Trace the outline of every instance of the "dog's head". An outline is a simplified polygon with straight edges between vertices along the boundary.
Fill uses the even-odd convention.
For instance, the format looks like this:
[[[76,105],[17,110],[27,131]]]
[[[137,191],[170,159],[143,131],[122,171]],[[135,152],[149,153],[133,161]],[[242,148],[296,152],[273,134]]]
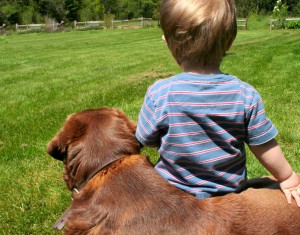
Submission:
[[[118,109],[108,108],[95,109],[85,110],[81,112],[70,115],[67,119],[59,133],[48,143],[47,149],[47,153],[53,157],[64,162],[65,167],[64,178],[69,189],[78,188],[98,171],[108,164],[127,155],[138,154],[140,150],[140,145],[135,136],[136,124],[127,118],[125,114]]]

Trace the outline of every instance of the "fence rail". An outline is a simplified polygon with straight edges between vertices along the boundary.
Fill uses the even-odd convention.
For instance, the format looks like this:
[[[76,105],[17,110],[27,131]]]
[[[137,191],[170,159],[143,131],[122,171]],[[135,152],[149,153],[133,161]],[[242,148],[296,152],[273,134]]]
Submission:
[[[44,31],[45,29],[55,31],[63,27],[64,23],[63,20],[61,23],[57,23],[43,24],[26,24],[24,25],[16,24],[16,31],[19,32],[28,31],[32,31],[37,30]]]
[[[86,21],[82,22],[74,21],[72,26],[76,29],[100,28],[102,27],[121,28],[128,28],[147,27],[151,27],[152,25],[152,19],[150,18],[137,18],[139,19],[123,20],[112,20],[107,23],[107,25],[106,26],[105,21]],[[60,22],[62,23],[39,24],[26,24],[22,25],[20,24],[16,24],[15,28],[17,32],[32,31],[38,30],[43,31],[46,29],[53,31],[57,30],[57,29],[61,28],[64,23],[65,22]]]
[[[143,27],[151,27],[152,25],[152,18],[136,18],[138,19],[124,20],[112,20],[111,23],[111,27],[114,28],[126,28]]]
[[[102,27],[121,28],[129,28],[144,27],[148,27],[152,26],[152,19],[150,18],[137,18],[139,19],[121,20],[111,20],[110,22],[98,21],[88,21],[80,22],[74,21],[74,23],[73,24],[75,29],[93,28],[97,27],[101,28]]]
[[[244,19],[239,19],[235,20],[237,21],[237,27],[240,28],[248,29],[248,18],[242,18]]]
[[[131,28],[148,27],[152,27],[152,18],[136,18],[138,19],[122,20],[112,20],[107,22],[103,21],[87,21],[81,22],[73,21],[73,25],[75,29],[94,28],[107,28],[105,27],[112,28]],[[64,30],[64,22],[62,21],[61,23],[57,23],[35,24],[23,24],[25,25],[18,24],[14,25],[17,32],[34,31],[49,31]],[[276,28],[284,28],[285,23],[295,21],[300,21],[300,17],[288,18],[281,22],[277,19],[271,17],[269,25],[271,31]],[[240,18],[236,20],[238,28],[248,29],[248,18]],[[7,31],[7,27],[4,23],[0,28],[0,34],[5,34]]]
[[[94,27],[99,27],[104,26],[104,21],[90,21],[80,22],[74,21],[74,25],[73,23],[75,29],[85,28]]]
[[[275,19],[271,17],[270,20],[270,30],[274,29],[275,28],[283,28],[284,26],[282,22],[281,22],[277,19]],[[284,22],[300,21],[300,18],[287,18],[283,20],[285,21]]]

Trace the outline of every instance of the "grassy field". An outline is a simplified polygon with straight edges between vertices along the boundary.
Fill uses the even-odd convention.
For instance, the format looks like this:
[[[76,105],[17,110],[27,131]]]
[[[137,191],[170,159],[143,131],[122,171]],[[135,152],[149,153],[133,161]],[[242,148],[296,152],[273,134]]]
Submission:
[[[50,227],[70,203],[70,195],[62,179],[63,168],[61,163],[48,156],[45,151],[46,145],[59,129],[68,114],[89,108],[94,108],[106,106],[122,108],[132,119],[136,120],[147,87],[156,80],[178,73],[179,71],[161,39],[161,29],[136,29],[134,30],[111,30],[59,33],[48,34],[44,33],[4,36],[0,36],[0,212],[0,234],[53,234]],[[268,115],[279,130],[278,140],[286,156],[296,171],[300,172],[299,160],[300,154],[300,75],[300,31],[240,30],[232,48],[226,57],[222,66],[224,72],[230,73],[255,86],[262,95]],[[253,177],[268,174],[251,154],[248,158],[249,177]],[[155,161],[156,151],[147,149],[143,151]]]

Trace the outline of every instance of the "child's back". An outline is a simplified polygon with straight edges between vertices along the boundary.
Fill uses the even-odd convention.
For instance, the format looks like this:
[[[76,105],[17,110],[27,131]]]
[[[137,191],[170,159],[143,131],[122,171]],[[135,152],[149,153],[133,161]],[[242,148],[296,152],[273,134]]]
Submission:
[[[157,171],[172,184],[200,198],[213,196],[241,190],[246,180],[246,157],[244,143],[248,144],[250,149],[264,166],[268,169],[279,182],[289,202],[292,194],[300,207],[300,181],[284,157],[282,152],[275,139],[277,131],[270,120],[266,117],[265,112],[260,96],[254,88],[233,76],[225,74],[220,71],[220,64],[226,52],[232,44],[235,38],[237,30],[235,12],[233,0],[163,0],[160,13],[162,27],[166,43],[176,61],[184,72],[168,79],[157,81],[148,90],[139,117],[136,135],[137,139],[144,145],[158,147],[161,156],[156,166]]]

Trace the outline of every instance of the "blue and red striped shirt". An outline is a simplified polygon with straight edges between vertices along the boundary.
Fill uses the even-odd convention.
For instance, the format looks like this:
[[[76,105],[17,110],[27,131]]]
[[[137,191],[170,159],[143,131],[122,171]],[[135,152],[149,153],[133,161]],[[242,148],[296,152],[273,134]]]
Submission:
[[[160,157],[155,167],[159,174],[175,186],[200,198],[204,198],[225,193],[233,192],[239,189],[246,179],[246,154],[244,144],[253,145],[260,145],[274,138],[277,134],[277,130],[272,123],[266,116],[261,97],[253,87],[233,76],[224,74],[208,75],[182,73],[170,78],[157,81],[148,89],[140,112],[136,136],[141,143],[146,146],[158,147]]]

